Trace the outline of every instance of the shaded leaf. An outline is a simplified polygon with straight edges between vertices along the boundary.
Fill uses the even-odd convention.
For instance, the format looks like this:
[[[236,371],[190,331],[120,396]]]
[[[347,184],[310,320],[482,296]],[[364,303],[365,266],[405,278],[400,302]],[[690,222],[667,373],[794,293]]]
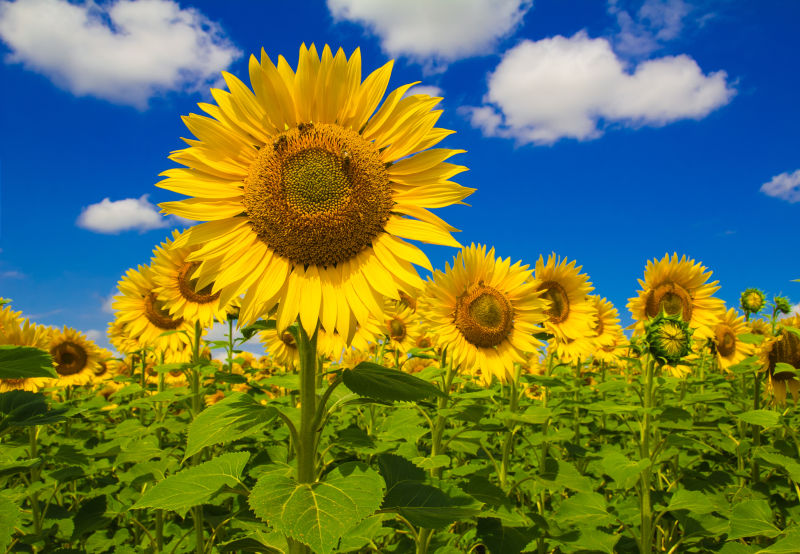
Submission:
[[[51,355],[43,350],[36,348],[25,346],[0,345],[0,379],[18,379],[44,377],[57,378],[58,376],[54,369]]]
[[[353,393],[383,401],[416,401],[435,396],[447,396],[431,383],[395,369],[390,369],[371,362],[360,362],[353,370],[345,369],[342,374],[343,382]]]

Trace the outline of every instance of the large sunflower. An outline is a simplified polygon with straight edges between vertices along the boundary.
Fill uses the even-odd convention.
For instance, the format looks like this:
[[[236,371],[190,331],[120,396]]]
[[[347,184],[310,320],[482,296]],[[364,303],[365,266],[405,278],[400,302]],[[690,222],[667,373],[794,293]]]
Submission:
[[[769,385],[774,401],[780,404],[784,404],[788,390],[797,401],[800,391],[800,380],[792,373],[778,370],[778,363],[788,364],[796,369],[800,369],[800,338],[797,334],[782,328],[777,336],[767,338],[759,354],[761,359],[762,366],[767,372],[769,379]]]
[[[5,306],[0,309],[0,345],[28,346],[47,351],[49,347],[50,328],[34,324],[27,319],[23,319],[20,312],[13,312],[9,306]],[[32,377],[17,379],[0,379],[0,393],[12,390],[26,390],[34,392],[47,385],[51,379],[47,377]]]
[[[298,317],[309,335],[320,321],[327,331],[337,330],[350,341],[358,323],[364,323],[370,315],[380,318],[384,297],[397,298],[398,289],[410,292],[424,285],[412,263],[433,270],[424,252],[402,239],[459,247],[450,233],[455,230],[428,210],[462,202],[473,191],[448,180],[467,168],[444,161],[463,150],[430,149],[453,131],[434,127],[442,111],[432,109],[441,99],[423,94],[405,95],[414,82],[392,91],[379,108],[390,77],[392,61],[362,80],[360,50],[347,59],[341,48],[334,56],[326,45],[320,58],[315,47],[301,47],[296,73],[281,56],[276,67],[262,49],[260,62],[252,55],[249,64],[252,91],[233,75],[222,73],[230,91],[211,89],[217,104],[199,104],[210,117],[191,114],[183,120],[198,140],[186,140],[190,147],[172,153],[170,159],[187,167],[167,170],[158,186],[193,198],[160,204],[164,212],[207,223],[193,226],[175,246],[198,248],[187,259],[201,263],[194,275],[200,288],[212,285],[212,292],[231,297],[244,293],[240,324],[250,323],[278,304],[277,327],[284,330]]]
[[[685,255],[679,258],[675,252],[671,257],[667,254],[660,260],[647,261],[643,280],[638,280],[641,287],[637,297],[630,298],[627,306],[636,321],[634,327],[638,333],[643,332],[645,322],[659,314],[662,310],[669,315],[679,314],[695,332],[695,338],[711,338],[716,321],[724,312],[724,304],[722,300],[712,296],[719,288],[716,281],[708,283],[711,274],[702,264],[687,259]]]
[[[734,308],[731,308],[724,312],[713,329],[714,334],[712,340],[714,344],[718,363],[721,368],[726,370],[731,366],[737,364],[754,353],[754,346],[740,340],[738,336],[749,332],[743,316],[739,316]]]
[[[196,272],[200,262],[190,262],[186,260],[193,249],[189,247],[175,247],[173,242],[179,238],[181,233],[175,230],[172,240],[167,240],[155,249],[151,267],[153,271],[153,278],[156,285],[155,291],[158,298],[164,305],[173,319],[183,319],[193,323],[198,320],[203,328],[210,328],[215,320],[222,322],[227,321],[226,303],[222,301],[220,292],[212,293],[212,284],[200,289],[197,285]]]
[[[192,323],[182,318],[171,317],[164,303],[157,298],[156,287],[153,276],[153,270],[148,266],[139,265],[137,270],[130,269],[118,284],[120,295],[115,296],[112,305],[116,315],[115,325],[111,329],[121,329],[127,340],[121,341],[127,348],[135,344],[140,348],[152,347],[161,352],[170,352],[183,351],[191,342],[194,336],[194,329]],[[175,332],[165,335],[168,331],[186,331],[184,332]]]
[[[586,297],[593,289],[587,275],[580,273],[581,266],[575,267],[575,261],[568,263],[566,259],[561,259],[554,253],[549,256],[546,265],[541,255],[535,265],[535,276],[538,282],[537,290],[542,292],[542,298],[550,301],[546,313],[548,317],[544,323],[545,330],[562,342],[589,337],[595,334],[593,329],[596,324],[596,310]]]
[[[49,348],[58,378],[54,383],[60,387],[64,387],[72,385],[82,385],[91,382],[102,353],[95,344],[78,331],[65,326],[62,330],[54,330],[51,335]]]
[[[538,291],[539,281],[532,279],[532,271],[518,262],[512,266],[509,259],[496,259],[493,248],[487,254],[486,247],[474,244],[458,253],[451,268],[447,264],[445,271],[435,271],[421,300],[420,312],[440,346],[447,348],[454,366],[478,376],[485,383],[491,382],[493,375],[504,381],[513,374],[513,362],[525,363],[525,353],[533,352],[541,343],[532,335],[543,330],[538,325],[545,320],[547,304]]]

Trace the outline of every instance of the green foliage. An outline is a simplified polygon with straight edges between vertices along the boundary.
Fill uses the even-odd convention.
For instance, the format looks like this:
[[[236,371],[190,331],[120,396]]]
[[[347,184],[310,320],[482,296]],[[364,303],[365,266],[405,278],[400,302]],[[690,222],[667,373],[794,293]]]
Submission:
[[[428,382],[407,373],[394,369],[390,369],[371,362],[360,362],[353,370],[345,369],[342,374],[343,382],[350,390],[357,394],[383,401],[419,401],[427,398],[444,395],[440,390]]]
[[[0,345],[0,379],[18,379],[44,377],[51,378],[59,377],[53,368],[53,361],[49,353],[37,348],[22,346]]]
[[[333,552],[346,533],[378,509],[385,488],[383,480],[378,473],[362,464],[348,463],[337,467],[320,482],[311,484],[299,483],[292,478],[276,472],[267,473],[259,479],[250,496],[249,503],[255,514],[277,530],[312,547],[313,551],[324,554]]]

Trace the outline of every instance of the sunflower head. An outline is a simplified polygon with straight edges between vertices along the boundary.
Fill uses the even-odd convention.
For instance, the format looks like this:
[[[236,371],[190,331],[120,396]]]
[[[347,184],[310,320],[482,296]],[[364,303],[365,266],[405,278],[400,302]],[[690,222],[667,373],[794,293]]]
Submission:
[[[428,210],[462,202],[473,191],[450,180],[467,168],[444,161],[463,151],[433,147],[452,132],[435,126],[442,111],[432,109],[442,98],[406,93],[415,83],[401,86],[384,97],[393,65],[389,62],[362,81],[360,50],[348,57],[325,46],[320,55],[315,46],[302,46],[296,71],[281,57],[276,67],[262,49],[260,61],[253,56],[248,63],[252,89],[231,74],[223,74],[229,91],[211,89],[217,104],[200,104],[209,117],[193,114],[183,119],[197,139],[186,140],[190,147],[173,152],[170,159],[186,167],[167,170],[159,186],[192,197],[161,204],[164,212],[204,222],[191,228],[178,245],[195,249],[188,261],[201,263],[190,276],[201,290],[213,283],[209,296],[219,292],[222,300],[242,296],[239,324],[248,324],[277,306],[277,328],[286,328],[298,320],[310,336],[318,326],[341,335],[349,345],[358,327],[367,325],[370,317],[381,319],[383,298],[397,299],[397,290],[409,292],[424,286],[413,265],[433,270],[424,252],[403,239],[460,247],[450,233],[456,230]]]
[[[790,301],[787,297],[776,296],[773,300],[775,307],[776,312],[783,314],[789,314],[792,309]]]
[[[649,346],[650,353],[661,363],[676,364],[691,352],[692,340],[692,331],[682,317],[676,314],[668,315],[663,311],[645,324],[646,332],[646,341]]]
[[[94,343],[86,338],[83,334],[73,329],[65,327],[62,331],[55,330],[51,336],[50,348],[49,350],[52,357],[56,372],[59,376],[59,384],[63,386],[68,385],[78,385],[87,383],[93,378],[101,355],[100,351]]]
[[[748,288],[740,295],[740,303],[742,310],[746,313],[754,314],[759,312],[764,308],[766,301],[766,296],[762,290],[755,288]]]

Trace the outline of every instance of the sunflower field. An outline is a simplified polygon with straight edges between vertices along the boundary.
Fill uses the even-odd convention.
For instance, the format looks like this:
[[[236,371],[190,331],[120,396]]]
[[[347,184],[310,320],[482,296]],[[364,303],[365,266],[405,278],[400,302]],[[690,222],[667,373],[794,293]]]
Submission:
[[[182,119],[194,137],[168,157],[181,166],[164,171],[158,186],[188,197],[160,204],[163,212],[199,222],[156,246],[151,263],[130,270],[120,279],[108,334],[115,353],[100,348],[78,330],[41,327],[2,299],[0,330],[0,551],[77,553],[356,552],[430,553],[713,552],[728,554],[800,552],[800,419],[795,405],[800,387],[800,316],[791,316],[790,300],[752,288],[742,292],[740,306],[725,307],[709,269],[688,257],[667,254],[648,262],[627,306],[635,324],[624,331],[617,308],[597,294],[577,261],[546,253],[528,264],[501,257],[485,244],[462,247],[451,235],[455,230],[431,210],[462,203],[474,191],[450,180],[468,168],[447,161],[465,151],[435,147],[453,132],[437,127],[439,97],[406,93],[414,82],[387,92],[392,62],[362,77],[361,54],[303,46],[294,69],[284,58],[250,57],[248,84],[225,72],[226,90],[212,89],[214,103]],[[434,269],[421,249],[406,240],[460,248],[445,269]],[[215,322],[226,325],[227,340],[203,339]],[[246,351],[246,342],[260,342],[267,355],[257,358]]]

